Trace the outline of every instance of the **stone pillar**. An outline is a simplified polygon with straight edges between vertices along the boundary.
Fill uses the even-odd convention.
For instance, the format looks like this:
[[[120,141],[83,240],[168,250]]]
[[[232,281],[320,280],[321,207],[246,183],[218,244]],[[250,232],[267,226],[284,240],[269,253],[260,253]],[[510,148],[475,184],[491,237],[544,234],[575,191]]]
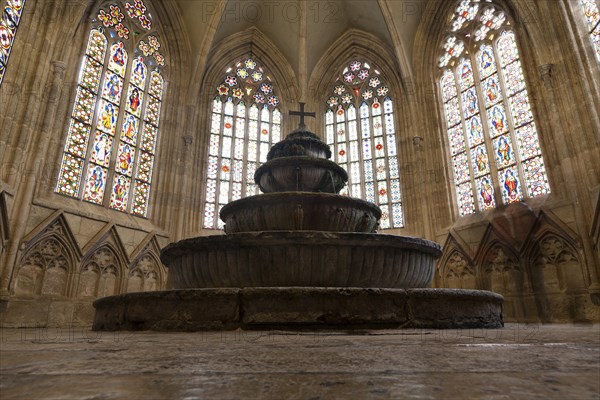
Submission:
[[[40,173],[45,162],[46,152],[51,130],[56,114],[56,110],[60,96],[66,68],[66,64],[61,61],[51,61],[51,74],[44,93],[46,97],[46,106],[42,117],[41,132],[36,142],[33,142],[26,162],[25,173],[16,193],[14,212],[11,218],[11,225],[15,229],[7,245],[7,251],[0,260],[0,296],[8,295],[11,278],[17,258],[21,239],[25,233],[26,224]]]

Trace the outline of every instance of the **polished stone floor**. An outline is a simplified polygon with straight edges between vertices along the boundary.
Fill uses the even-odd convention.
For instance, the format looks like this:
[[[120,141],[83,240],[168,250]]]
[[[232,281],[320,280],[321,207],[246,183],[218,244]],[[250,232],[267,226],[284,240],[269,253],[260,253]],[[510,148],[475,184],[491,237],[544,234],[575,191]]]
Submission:
[[[83,329],[0,329],[0,399],[345,399],[600,399],[600,325],[532,325],[508,324],[503,330],[392,330],[337,332],[242,331],[195,333],[119,332],[115,333],[93,332]]]

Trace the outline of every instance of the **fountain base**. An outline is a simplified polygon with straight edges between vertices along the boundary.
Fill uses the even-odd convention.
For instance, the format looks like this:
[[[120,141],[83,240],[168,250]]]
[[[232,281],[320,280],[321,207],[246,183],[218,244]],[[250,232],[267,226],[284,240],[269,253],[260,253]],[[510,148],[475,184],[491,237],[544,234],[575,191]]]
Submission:
[[[283,288],[225,288],[193,289],[132,293],[103,298],[93,302],[96,309],[93,330],[102,331],[134,330],[185,331],[252,329],[336,329],[419,328],[432,329],[499,328],[503,326],[502,313],[503,296],[488,291],[453,289],[400,289],[287,287]]]

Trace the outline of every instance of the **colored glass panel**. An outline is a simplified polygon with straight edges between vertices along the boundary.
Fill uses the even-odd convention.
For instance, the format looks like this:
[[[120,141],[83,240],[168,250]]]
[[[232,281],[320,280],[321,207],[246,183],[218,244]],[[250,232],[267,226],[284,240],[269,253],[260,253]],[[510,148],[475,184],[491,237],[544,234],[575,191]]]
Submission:
[[[130,78],[130,82],[143,90],[144,90],[147,77],[147,68],[144,62],[142,57],[139,57],[133,60],[133,66]]]
[[[445,70],[443,74],[441,82],[442,88],[442,98],[444,102],[446,102],[453,97],[457,96],[457,92],[454,75],[450,70]]]
[[[515,92],[516,93],[525,89],[525,82],[522,71],[520,62],[518,60],[504,67],[504,75],[507,88],[508,96],[512,96]]]
[[[484,78],[496,72],[497,68],[494,54],[492,46],[487,45],[482,46],[480,51],[477,55],[477,61],[481,77]]]
[[[519,153],[522,159],[527,159],[537,155],[541,154],[539,142],[537,134],[535,127],[535,124],[531,123],[524,126],[520,128],[516,131],[517,140],[519,148]]]
[[[2,12],[0,23],[0,84],[2,83],[6,68],[9,56],[10,55],[15,38],[16,32],[21,19],[25,0],[10,0],[4,8]]]
[[[467,121],[467,127],[469,146],[472,147],[481,143],[483,143],[484,139],[484,131],[480,116],[476,115]]]
[[[129,85],[127,96],[125,99],[125,107],[126,111],[134,115],[139,118],[141,114],[142,104],[144,95],[143,91],[133,85]],[[155,124],[157,124],[159,102],[154,99],[150,96],[147,107],[146,114],[146,120]]]
[[[478,113],[479,111],[478,101],[475,87],[472,87],[463,93],[462,95],[464,111],[464,118],[466,119]]]
[[[542,157],[536,157],[529,160],[524,163],[524,173],[527,186],[527,192],[530,197],[544,195],[550,193],[550,189],[544,164]]]
[[[94,93],[98,92],[98,87],[100,80],[100,76],[102,72],[102,65],[98,63],[89,57],[85,57],[84,60],[79,78],[80,85],[84,87]]]
[[[120,102],[123,85],[123,81],[121,77],[107,70],[104,81],[103,86],[102,96],[106,99],[112,102],[117,104]]]
[[[474,85],[474,78],[471,63],[469,60],[464,60],[458,65],[459,82],[460,90],[463,91],[469,88]]]
[[[459,215],[464,216],[475,212],[475,206],[472,191],[472,187],[470,182],[465,182],[457,186],[457,197],[459,209]]]
[[[492,138],[493,137],[500,135],[508,131],[508,124],[503,104],[500,104],[493,107],[488,110],[488,118],[490,126],[489,126]]]
[[[476,184],[478,201],[480,209],[484,210],[491,209],[495,208],[496,204],[494,197],[494,191],[491,180],[489,176],[484,176],[475,180]]]
[[[461,125],[457,125],[448,131],[448,136],[450,140],[451,150],[452,155],[456,154],[463,151],[465,146],[464,139],[463,130]]]
[[[78,196],[81,177],[83,170],[83,160],[64,152],[56,190],[59,193],[75,197]]]
[[[122,175],[116,174],[114,179],[109,206],[114,209],[124,212],[127,210],[127,205],[129,192],[131,181],[129,177]]]
[[[77,89],[75,100],[75,104],[73,112],[73,117],[80,121],[90,125],[96,98],[96,96],[91,92],[81,87]]]
[[[490,172],[489,161],[485,145],[479,145],[471,150],[471,158],[473,162],[473,170],[476,178],[477,177],[488,174]]]
[[[149,45],[143,41],[139,42],[139,48],[147,58],[137,57],[130,59],[124,42],[117,41],[109,45],[102,29],[92,29],[89,34],[88,43],[82,63],[71,123],[68,132],[63,163],[57,185],[56,192],[78,197],[79,189],[83,191],[83,200],[141,216],[146,217],[154,157],[157,142],[160,105],[164,81],[155,64],[164,65],[164,57],[157,52],[160,45],[156,36],[148,36]],[[132,28],[117,5],[111,5],[109,13],[102,8],[97,15],[107,29],[110,38],[120,37],[128,40]],[[145,30],[151,30],[150,15],[145,15],[139,21]],[[115,138],[117,121],[121,121],[119,128],[119,141]],[[140,117],[144,107],[146,111],[142,129]],[[86,172],[84,183],[80,184],[84,168]],[[144,7],[142,1],[135,1],[136,6]],[[104,202],[104,196],[110,196],[110,201]],[[85,154],[89,157],[86,165]],[[79,172],[78,178],[72,175]],[[148,96],[145,91],[148,86]],[[109,188],[107,182],[112,184]]]
[[[70,125],[64,151],[71,154],[81,158],[85,157],[86,152],[88,143],[88,139],[90,131],[89,126],[75,120],[71,119]]]
[[[461,117],[458,100],[457,98],[453,98],[453,99],[449,101],[444,105],[448,126],[451,127],[457,124],[461,121]]]
[[[453,158],[454,173],[455,175],[455,181],[461,183],[470,180],[470,175],[467,157],[466,153],[461,153],[454,157]]]
[[[515,156],[513,151],[513,147],[511,141],[510,135],[504,135],[497,138],[493,140],[495,154],[496,158],[496,162],[499,169],[506,167],[515,163]]]
[[[135,157],[135,148],[130,145],[126,143],[120,142],[119,148],[115,167],[116,171],[127,176],[131,176],[133,168],[133,161]]]
[[[107,134],[97,130],[91,153],[90,161],[96,164],[100,165],[107,168],[109,164],[111,151],[113,142],[113,138]]]
[[[540,147],[518,50],[515,34],[505,27],[510,25],[505,14],[492,4],[477,8],[475,3],[466,0],[459,3],[465,15],[452,15],[450,30],[461,34],[449,34],[444,43],[439,65],[442,69],[440,81],[442,90],[441,98],[446,118],[450,153],[453,162],[458,209],[461,216],[480,210],[495,208],[494,190],[500,190],[503,204],[522,200],[526,196],[536,196],[550,191],[541,153]],[[481,42],[476,49],[458,47],[462,42]],[[498,173],[496,177],[491,175],[490,162],[493,158]],[[468,6],[474,6],[472,18],[467,20]],[[466,142],[461,134],[462,121],[466,129]],[[478,73],[473,75],[469,62],[474,63]],[[460,102],[455,102],[458,89],[462,92]],[[453,52],[457,49],[466,56],[458,61],[460,55]],[[485,104],[485,115],[478,114]],[[475,192],[476,204],[473,198]]]
[[[154,97],[160,100],[162,98],[163,82],[163,78],[158,72],[154,71],[151,74],[151,80],[149,90],[149,94]]]
[[[533,115],[532,115],[529,103],[529,99],[526,91],[522,91],[514,96],[510,99],[510,104],[514,122],[516,127],[524,124],[533,120]]]
[[[496,74],[485,79],[482,83],[482,89],[485,101],[486,108],[491,106],[497,103],[502,100],[501,88]]]
[[[126,113],[124,117],[124,121],[123,126],[121,133],[121,140],[123,140],[130,144],[135,146],[137,140],[137,136],[139,123],[138,119],[132,115]]]
[[[508,204],[522,200],[522,191],[520,182],[518,176],[518,172],[513,168],[508,168],[500,172],[500,176],[501,190],[504,204]]]
[[[83,197],[84,200],[98,204],[102,204],[105,190],[105,187],[108,171],[107,169],[96,165],[90,164],[87,175],[85,189]]]
[[[149,198],[150,192],[150,184],[136,181],[133,199],[132,213],[136,215],[142,216],[146,216],[147,212]]]

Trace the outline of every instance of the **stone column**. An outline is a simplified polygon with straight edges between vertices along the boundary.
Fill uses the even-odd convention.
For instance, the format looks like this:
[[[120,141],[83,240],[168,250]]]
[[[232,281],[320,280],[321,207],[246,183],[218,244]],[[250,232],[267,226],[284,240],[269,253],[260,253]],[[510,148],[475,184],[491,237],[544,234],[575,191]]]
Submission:
[[[61,61],[51,61],[51,74],[44,93],[46,97],[46,104],[42,119],[41,132],[36,142],[32,143],[26,163],[26,167],[22,182],[19,186],[16,194],[14,211],[10,223],[15,228],[7,245],[7,251],[0,260],[0,296],[7,296],[12,275],[16,262],[21,239],[25,233],[25,229],[37,185],[45,160],[47,148],[51,130],[56,114],[56,110],[60,96],[66,68],[66,64]]]

